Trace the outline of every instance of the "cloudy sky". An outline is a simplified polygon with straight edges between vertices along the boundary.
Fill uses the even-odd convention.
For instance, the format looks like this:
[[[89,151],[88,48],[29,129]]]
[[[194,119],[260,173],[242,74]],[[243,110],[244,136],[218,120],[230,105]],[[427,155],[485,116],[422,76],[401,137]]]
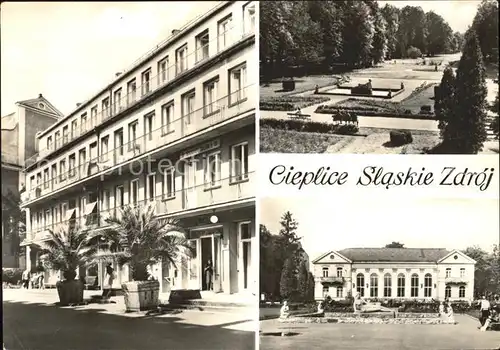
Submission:
[[[127,68],[136,60],[170,35],[172,30],[180,27],[190,20],[214,7],[218,2],[205,2],[23,2],[3,2],[1,6],[1,62],[1,96],[2,116],[15,110],[14,102],[37,97],[40,92],[63,113],[70,113],[78,103],[87,99],[114,78],[114,74]]]
[[[278,199],[274,198],[265,198],[260,200],[260,220],[273,234],[277,234],[280,228],[279,221],[282,214],[288,209],[299,223],[298,235],[303,237],[302,241],[304,248],[312,260],[328,250],[338,250],[351,247],[382,247],[394,241],[402,243],[407,247],[422,248],[434,248],[463,249],[469,246],[477,245],[490,252],[493,244],[498,244],[500,239],[498,214],[499,210],[499,199],[452,200],[440,199],[399,199],[401,200],[365,197],[339,198],[322,198],[302,197],[295,201],[291,198]]]

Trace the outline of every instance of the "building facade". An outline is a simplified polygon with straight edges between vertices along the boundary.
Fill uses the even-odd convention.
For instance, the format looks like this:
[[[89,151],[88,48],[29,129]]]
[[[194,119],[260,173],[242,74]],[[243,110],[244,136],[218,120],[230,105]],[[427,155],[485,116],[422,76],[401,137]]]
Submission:
[[[448,251],[444,249],[390,248],[351,248],[338,251],[331,251],[322,255],[313,261],[315,281],[315,299],[322,300],[328,296],[335,300],[343,299],[350,295],[355,296],[358,292],[361,297],[383,299],[395,298],[408,299],[463,300],[472,301],[474,288],[474,271],[475,261],[458,250]]]
[[[106,226],[105,218],[118,212],[123,206],[153,205],[159,218],[174,217],[180,219],[196,252],[194,256],[173,266],[165,262],[152,267],[152,273],[160,281],[161,293],[176,289],[206,289],[203,268],[210,258],[214,266],[214,292],[248,295],[254,294],[257,282],[258,250],[255,240],[255,111],[258,73],[255,45],[255,24],[256,2],[229,1],[221,3],[199,18],[176,31],[153,51],[148,53],[130,69],[117,75],[116,79],[87,101],[81,104],[68,116],[38,135],[39,153],[26,165],[27,197],[23,204],[27,212],[28,239],[24,243],[32,253],[27,265],[36,264],[39,257],[38,243],[47,238],[47,230],[75,224],[87,229],[101,229]],[[130,279],[128,268],[114,265],[117,272],[116,288]],[[104,273],[102,265],[79,274],[94,274],[101,281]],[[46,282],[57,279],[55,272],[46,272]]]
[[[14,268],[24,268],[24,259],[19,260],[19,248],[18,231],[19,225],[17,221],[19,208],[20,194],[25,185],[24,174],[22,170],[26,160],[33,156],[36,152],[35,145],[35,137],[37,133],[46,129],[63,116],[49,101],[40,94],[37,98],[16,102],[15,111],[1,118],[1,166],[2,188],[2,261],[3,267]]]

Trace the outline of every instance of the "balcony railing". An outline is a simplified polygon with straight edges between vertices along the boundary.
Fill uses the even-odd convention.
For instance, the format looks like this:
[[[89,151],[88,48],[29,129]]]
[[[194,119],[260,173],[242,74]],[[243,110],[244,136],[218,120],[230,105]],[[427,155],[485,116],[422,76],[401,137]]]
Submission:
[[[467,277],[463,276],[447,276],[449,277],[445,277],[445,284],[467,284],[468,282],[468,281]]]
[[[66,229],[71,225],[75,225],[84,229],[94,229],[108,226],[106,219],[120,214],[120,210],[127,206],[138,206],[153,205],[157,215],[163,215],[169,213],[181,213],[182,211],[231,202],[244,199],[249,199],[255,196],[255,172],[250,172],[241,175],[237,178],[231,177],[219,180],[215,183],[205,183],[188,188],[177,190],[165,190],[163,194],[151,198],[138,201],[134,204],[127,204],[110,208],[98,210],[97,201],[103,205],[102,201],[99,197],[96,202],[87,204],[84,208],[79,210],[80,214],[76,217],[76,209],[68,209],[72,212],[66,212],[67,216],[63,218],[49,224],[38,225],[34,223],[34,227],[27,234],[28,241],[38,241],[46,239],[50,237],[48,230],[56,231],[60,229]],[[32,217],[36,214],[32,213]]]
[[[141,135],[126,143],[114,147],[105,152],[100,144],[102,154],[94,157],[82,164],[76,164],[68,170],[55,176],[51,175],[29,190],[28,199],[30,201],[71,184],[99,173],[103,173],[114,166],[126,163],[142,155],[209,127],[230,119],[250,110],[255,107],[253,86],[249,86],[224,97],[212,103],[170,122],[166,122],[158,128]]]
[[[344,277],[337,277],[331,276],[329,277],[319,277],[319,281],[322,283],[340,284],[343,284],[345,280]]]
[[[53,140],[53,142],[44,146],[39,152],[25,161],[25,168],[30,166],[41,160],[65,144],[85,134],[101,123],[115,115],[123,112],[176,78],[195,68],[202,62],[221,53],[238,42],[243,40],[256,33],[252,32],[246,32],[242,33],[239,26],[234,26],[218,36],[212,39],[206,44],[191,52],[182,59],[183,63],[183,69],[179,69],[180,62],[175,62],[169,65],[166,69],[159,72],[156,76],[152,76],[146,81],[141,82],[142,85],[137,84],[133,90],[129,91],[118,100],[109,105],[98,113],[87,117],[86,124],[77,123],[80,125],[73,132]],[[220,45],[221,38],[225,41],[225,45]],[[204,58],[198,61],[199,56]]]

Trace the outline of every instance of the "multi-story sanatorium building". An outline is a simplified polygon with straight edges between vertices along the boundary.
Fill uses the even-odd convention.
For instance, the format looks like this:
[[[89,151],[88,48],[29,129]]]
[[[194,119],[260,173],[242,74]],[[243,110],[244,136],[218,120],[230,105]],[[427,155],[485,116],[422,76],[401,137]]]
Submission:
[[[313,261],[315,282],[315,299],[321,300],[328,296],[334,299],[340,299],[359,293],[361,297],[371,298],[435,299],[466,300],[471,301],[474,296],[474,271],[475,261],[458,250],[448,251],[444,249],[416,248],[350,248],[338,251],[331,251],[320,256]]]
[[[178,289],[205,289],[203,267],[210,258],[214,265],[214,292],[253,294],[257,279],[256,270],[258,258],[255,237],[255,110],[257,91],[257,53],[255,48],[256,2],[225,1],[179,30],[173,31],[171,36],[146,55],[130,69],[120,74],[97,94],[77,107],[72,113],[38,135],[39,153],[26,165],[27,197],[23,204],[27,211],[27,234],[28,267],[38,263],[39,253],[37,243],[47,238],[47,230],[74,224],[93,230],[106,227],[105,219],[124,205],[153,204],[158,217],[178,217],[189,232],[189,238],[196,249],[196,255],[175,268],[166,262],[153,268],[153,274],[161,282],[160,293]],[[128,268],[115,266],[117,273],[116,288],[129,279]],[[101,281],[104,267],[79,272],[93,274]],[[47,271],[46,282],[54,281],[56,273]]]

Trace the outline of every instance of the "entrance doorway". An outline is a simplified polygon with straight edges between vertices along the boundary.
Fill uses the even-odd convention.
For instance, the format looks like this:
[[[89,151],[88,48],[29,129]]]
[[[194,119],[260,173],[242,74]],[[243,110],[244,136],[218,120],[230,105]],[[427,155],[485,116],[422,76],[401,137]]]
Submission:
[[[213,253],[212,237],[202,237],[201,240],[201,257],[202,279],[202,286],[201,290],[205,291],[208,290],[213,290],[214,274],[214,261],[212,251]],[[207,274],[205,270],[209,261],[210,261],[212,265],[212,269],[211,284],[209,287],[207,279]]]
[[[249,272],[251,267],[251,242],[249,241],[244,241],[242,242],[243,258],[243,287],[244,289],[248,289],[250,284]]]
[[[253,289],[254,279],[252,271],[252,236],[251,221],[245,222],[240,222],[238,226],[239,249],[238,256],[239,273],[238,276],[239,283],[238,284],[240,291],[248,291]]]

